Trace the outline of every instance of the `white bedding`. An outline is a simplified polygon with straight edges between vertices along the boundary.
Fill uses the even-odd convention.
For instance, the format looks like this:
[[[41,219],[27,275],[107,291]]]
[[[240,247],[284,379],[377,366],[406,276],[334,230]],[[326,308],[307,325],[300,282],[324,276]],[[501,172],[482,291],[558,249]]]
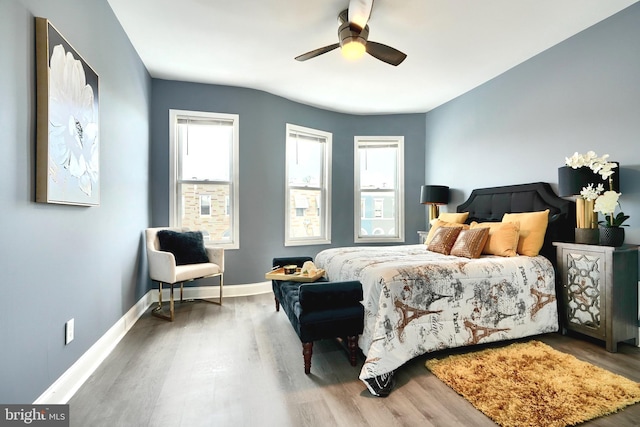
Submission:
[[[316,267],[325,269],[330,281],[358,280],[363,284],[365,314],[364,331],[359,340],[359,346],[367,357],[359,377],[364,380],[389,373],[416,356],[435,350],[517,338],[557,331],[558,319],[555,291],[555,277],[552,265],[545,257],[506,257],[483,256],[477,260],[444,255],[428,251],[424,245],[400,246],[335,248],[322,251],[315,258]]]

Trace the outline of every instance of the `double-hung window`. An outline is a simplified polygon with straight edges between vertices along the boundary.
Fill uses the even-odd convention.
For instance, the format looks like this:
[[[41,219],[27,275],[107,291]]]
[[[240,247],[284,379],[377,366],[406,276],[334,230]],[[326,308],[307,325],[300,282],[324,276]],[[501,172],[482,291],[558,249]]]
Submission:
[[[355,136],[355,168],[354,239],[356,243],[371,242],[404,242],[404,156],[403,152],[404,138],[400,136],[388,137]]]
[[[286,129],[286,178],[285,213],[285,246],[327,244],[331,242],[330,202],[331,198],[331,154],[332,134],[323,131],[287,124]]]
[[[205,237],[205,243],[212,243],[230,249],[237,249],[239,245],[238,204],[238,137],[239,115],[175,110],[170,110],[170,225],[178,227],[187,227],[192,230],[202,231]]]

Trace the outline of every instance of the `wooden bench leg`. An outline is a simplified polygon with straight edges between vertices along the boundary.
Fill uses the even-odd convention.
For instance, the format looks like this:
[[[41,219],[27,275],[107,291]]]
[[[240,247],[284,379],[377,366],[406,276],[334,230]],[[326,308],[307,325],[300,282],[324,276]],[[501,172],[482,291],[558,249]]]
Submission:
[[[314,342],[305,342],[307,343],[303,343],[303,350],[304,364],[305,374],[310,374],[311,362],[313,343]]]
[[[280,304],[277,298],[274,295],[275,307],[277,312],[279,312],[280,308]]]
[[[356,366],[357,360],[357,352],[358,348],[357,344],[358,338],[357,336],[347,336],[348,342],[349,358],[351,366]]]

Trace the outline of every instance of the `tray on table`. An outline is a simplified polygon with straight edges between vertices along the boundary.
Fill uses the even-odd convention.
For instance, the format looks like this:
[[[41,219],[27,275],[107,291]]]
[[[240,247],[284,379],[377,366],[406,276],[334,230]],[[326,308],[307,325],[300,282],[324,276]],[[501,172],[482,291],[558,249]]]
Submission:
[[[265,273],[265,278],[271,280],[291,281],[304,282],[313,282],[323,277],[325,273],[325,269],[318,269],[315,275],[304,274],[297,272],[293,274],[285,274],[283,267]]]

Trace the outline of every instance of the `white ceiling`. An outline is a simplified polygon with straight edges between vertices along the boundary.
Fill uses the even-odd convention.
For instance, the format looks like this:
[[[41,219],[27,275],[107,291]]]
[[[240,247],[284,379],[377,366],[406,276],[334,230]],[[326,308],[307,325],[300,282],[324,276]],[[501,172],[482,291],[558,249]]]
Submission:
[[[556,44],[629,6],[639,0],[375,0],[371,17],[369,39],[391,46],[408,54],[407,59],[396,68],[367,55],[356,62],[349,62],[336,50],[304,62],[295,61],[294,56],[337,42],[338,13],[349,6],[346,0],[107,0],[153,78],[246,87],[265,91],[295,101],[335,111],[362,114],[426,112],[462,94]]]

